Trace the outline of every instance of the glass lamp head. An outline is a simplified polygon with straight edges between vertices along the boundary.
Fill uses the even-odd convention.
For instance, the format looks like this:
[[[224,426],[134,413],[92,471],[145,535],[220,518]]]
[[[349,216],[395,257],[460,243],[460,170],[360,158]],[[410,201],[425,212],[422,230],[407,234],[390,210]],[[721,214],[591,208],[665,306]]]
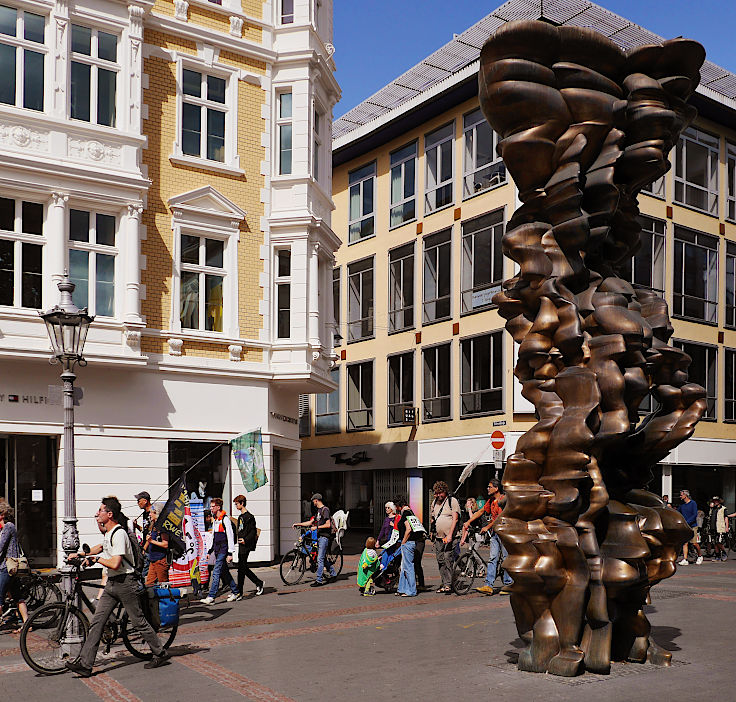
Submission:
[[[72,296],[75,286],[66,275],[58,284],[61,295],[60,303],[50,310],[40,314],[46,325],[50,340],[54,357],[63,363],[73,364],[83,359],[83,351],[89,327],[94,318],[88,314],[86,308],[79,309],[72,300]]]

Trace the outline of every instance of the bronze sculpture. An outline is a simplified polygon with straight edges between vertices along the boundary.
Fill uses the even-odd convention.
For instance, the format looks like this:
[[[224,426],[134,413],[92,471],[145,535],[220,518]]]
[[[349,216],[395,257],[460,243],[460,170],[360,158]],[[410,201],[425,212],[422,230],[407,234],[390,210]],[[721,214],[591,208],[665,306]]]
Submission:
[[[609,673],[612,659],[669,664],[671,656],[651,641],[649,623],[643,611],[651,587],[674,573],[677,551],[692,533],[681,516],[646,489],[653,466],[690,435],[705,409],[704,389],[688,382],[689,356],[667,343],[673,332],[665,301],[650,290],[635,288],[617,273],[639,247],[638,191],[668,171],[667,155],[697,111],[685,102],[698,84],[705,53],[701,44],[681,38],[625,52],[594,30],[529,21],[504,24],[483,46],[479,76],[481,108],[500,139],[499,152],[518,186],[521,204],[508,223],[503,252],[518,264],[518,271],[493,299],[520,349],[515,373],[522,383],[522,394],[535,405],[538,422],[520,438],[515,453],[509,457],[503,479],[508,501],[495,529],[510,554],[503,564],[513,579],[511,602],[519,634],[527,645],[517,664],[523,670],[571,676],[585,671]],[[640,421],[639,405],[651,392],[659,407]]]

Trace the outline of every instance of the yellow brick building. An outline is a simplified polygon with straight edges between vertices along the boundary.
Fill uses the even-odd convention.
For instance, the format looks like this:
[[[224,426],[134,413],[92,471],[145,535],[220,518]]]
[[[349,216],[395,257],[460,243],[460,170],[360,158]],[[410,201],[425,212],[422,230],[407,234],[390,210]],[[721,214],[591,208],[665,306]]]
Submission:
[[[415,509],[426,510],[432,482],[440,478],[454,486],[464,465],[478,459],[481,463],[460,496],[484,497],[487,478],[501,471],[519,436],[535,422],[532,406],[523,398],[513,373],[515,346],[490,298],[512,274],[514,264],[501,256],[501,240],[506,222],[518,205],[517,192],[495,150],[496,138],[480,113],[477,94],[478,55],[485,40],[506,21],[535,16],[556,24],[591,26],[625,47],[660,41],[650,32],[598,6],[576,1],[551,6],[511,0],[335,121],[333,147],[334,228],[342,240],[333,279],[342,359],[332,372],[339,390],[303,401],[303,493],[318,489],[334,504],[351,510],[351,522],[369,529],[380,526],[384,502],[397,493],[408,493]],[[693,357],[691,377],[707,389],[709,407],[693,438],[674,451],[657,469],[652,488],[674,498],[685,487],[703,504],[715,494],[724,495],[730,511],[736,504],[736,325],[734,291],[736,287],[736,145],[734,75],[707,61],[700,88],[691,100],[701,114],[670,155],[672,170],[639,199],[643,220],[643,245],[629,272],[632,283],[657,289],[668,301],[677,339]],[[495,454],[489,438],[493,431],[503,432],[506,445]]]

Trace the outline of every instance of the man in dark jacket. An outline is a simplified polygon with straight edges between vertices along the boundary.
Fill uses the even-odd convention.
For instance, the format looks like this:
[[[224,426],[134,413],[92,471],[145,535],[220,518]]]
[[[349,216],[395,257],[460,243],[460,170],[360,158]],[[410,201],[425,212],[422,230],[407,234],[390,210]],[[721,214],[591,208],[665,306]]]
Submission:
[[[257,532],[255,518],[246,508],[247,499],[243,494],[234,497],[234,503],[240,514],[237,520],[237,532],[236,537],[238,545],[238,589],[242,594],[245,576],[256,585],[255,595],[261,595],[264,590],[264,583],[253,572],[249,567],[247,562],[250,554],[256,548]]]

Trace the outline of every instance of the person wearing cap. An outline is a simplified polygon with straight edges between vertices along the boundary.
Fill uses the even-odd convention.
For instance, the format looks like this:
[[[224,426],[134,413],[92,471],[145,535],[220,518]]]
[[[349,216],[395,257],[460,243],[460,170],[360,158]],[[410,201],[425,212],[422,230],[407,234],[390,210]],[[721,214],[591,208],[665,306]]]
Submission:
[[[712,506],[709,516],[709,526],[712,542],[715,548],[713,561],[727,561],[727,550],[725,546],[726,535],[729,529],[728,518],[722,498],[715,495],[712,499]]]
[[[318,536],[318,554],[316,580],[311,585],[311,587],[318,587],[326,584],[323,575],[326,554],[332,538],[332,522],[330,510],[322,501],[322,494],[316,493],[311,496],[311,501],[316,510],[316,514],[307,521],[292,524],[293,528],[306,527],[316,527]],[[333,566],[330,564],[329,580],[334,580],[337,576]]]
[[[143,510],[140,516],[134,520],[134,531],[141,532],[140,537],[142,544],[146,544],[156,520],[156,514],[152,506],[150,493],[147,491],[141,491],[134,496],[140,509]],[[145,546],[143,546],[143,554],[142,579],[147,580],[150,563],[148,555]]]

